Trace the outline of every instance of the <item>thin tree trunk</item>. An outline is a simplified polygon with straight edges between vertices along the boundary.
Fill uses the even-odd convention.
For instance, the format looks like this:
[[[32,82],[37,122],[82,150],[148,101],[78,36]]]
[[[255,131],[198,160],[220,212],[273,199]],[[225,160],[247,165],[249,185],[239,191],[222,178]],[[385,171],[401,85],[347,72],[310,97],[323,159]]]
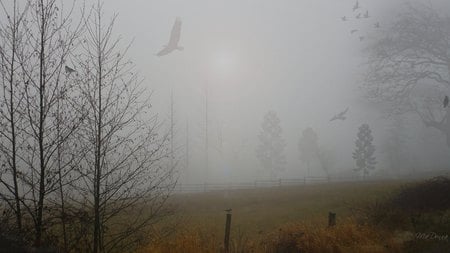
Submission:
[[[310,175],[310,162],[308,159],[307,164],[307,174],[309,178]]]
[[[58,178],[59,187],[59,191],[61,203],[61,222],[62,228],[64,248],[64,252],[68,252],[67,234],[66,229],[66,219],[65,204],[62,179],[63,181],[62,174],[62,167],[61,163],[62,157],[62,149],[61,144],[62,146],[61,140],[62,136],[61,135],[61,120],[60,101],[58,101],[57,106],[57,136],[58,140],[57,153]]]
[[[42,223],[43,209],[45,193],[45,167],[44,144],[44,112],[44,98],[46,82],[45,67],[45,35],[46,23],[44,11],[44,4],[43,0],[40,1],[41,9],[41,19],[40,44],[40,62],[39,71],[40,69],[39,78],[39,124],[38,135],[39,155],[40,165],[39,186],[38,211],[36,220],[36,246],[40,246],[41,242],[42,232]]]
[[[98,116],[96,141],[95,170],[95,180],[94,184],[95,189],[94,192],[94,253],[98,253],[101,247],[100,243],[101,233],[100,229],[101,224],[100,209],[100,192],[101,170],[101,152],[102,118],[102,64],[103,66],[102,58],[102,54],[103,54],[101,46],[100,41],[98,41],[98,80]],[[99,40],[101,37],[101,16],[99,12],[98,17],[98,23],[97,30]],[[98,1],[98,11],[100,11],[100,4]]]
[[[10,109],[9,107],[11,133],[12,155],[11,153],[12,165],[13,178],[14,190],[14,195],[16,208],[15,212],[16,216],[17,227],[20,232],[22,231],[22,223],[21,208],[19,192],[18,187],[17,177],[18,177],[16,160],[17,152],[15,117],[14,98],[14,72],[15,62],[17,42],[17,29],[16,4],[16,0],[15,0],[13,4],[13,13],[12,40],[12,51],[10,67],[10,77],[9,81],[10,87]]]

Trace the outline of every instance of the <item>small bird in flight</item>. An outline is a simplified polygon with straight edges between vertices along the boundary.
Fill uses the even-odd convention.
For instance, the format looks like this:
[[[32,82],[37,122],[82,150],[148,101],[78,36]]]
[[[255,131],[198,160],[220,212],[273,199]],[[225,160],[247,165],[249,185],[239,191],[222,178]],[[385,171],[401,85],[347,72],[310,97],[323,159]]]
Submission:
[[[181,27],[182,23],[180,18],[178,17],[177,17],[171,31],[170,38],[168,44],[164,46],[164,47],[161,51],[157,53],[157,56],[163,56],[168,54],[175,50],[183,50],[183,48],[178,45],[180,39],[181,31]]]
[[[345,120],[346,118],[345,114],[348,112],[349,108],[347,107],[345,110],[334,116],[330,119],[330,121],[339,120],[337,119],[341,120]]]
[[[369,18],[370,16],[369,17],[369,12],[367,9],[363,17],[365,18]]]
[[[444,99],[443,104],[444,108],[447,108],[449,104],[449,97],[446,95]]]
[[[70,73],[76,72],[74,69],[68,66],[65,66],[65,72],[68,74],[72,74]]]
[[[353,11],[355,11],[360,8],[359,2],[357,0],[353,8]]]

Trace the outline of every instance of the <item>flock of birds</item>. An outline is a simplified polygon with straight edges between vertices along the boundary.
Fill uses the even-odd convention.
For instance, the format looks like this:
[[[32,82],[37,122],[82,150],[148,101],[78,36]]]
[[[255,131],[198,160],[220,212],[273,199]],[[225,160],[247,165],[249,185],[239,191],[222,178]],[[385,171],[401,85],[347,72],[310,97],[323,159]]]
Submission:
[[[169,41],[166,45],[164,45],[162,50],[160,50],[155,56],[161,57],[169,54],[176,50],[183,50],[183,47],[179,46],[178,44],[180,40],[181,34],[181,24],[182,26],[181,18],[177,17],[171,31]],[[340,112],[332,117],[329,121],[342,120],[346,120],[348,111],[349,111],[349,106],[345,110]],[[371,17],[368,10],[365,10],[365,12],[359,12],[353,17],[358,20],[361,19],[368,19]],[[359,2],[357,0],[352,9],[354,13],[355,12],[362,8]],[[449,104],[449,100],[448,96],[445,96],[443,104],[444,104],[444,108],[447,108]],[[70,74],[71,73],[76,71],[71,68],[66,66],[66,73]],[[344,16],[340,19],[345,22],[349,21],[350,17]],[[360,31],[357,29],[352,29],[350,32],[352,35],[357,33]],[[373,24],[376,29],[380,28],[380,24],[381,23],[377,22]],[[360,35],[358,40],[363,41],[365,37]]]
[[[354,14],[352,14],[354,19],[359,20],[365,19],[369,19],[371,17],[368,10],[365,10],[365,12],[362,11],[362,8],[359,2],[357,0],[352,9]],[[359,34],[359,29],[352,29],[351,31],[350,29],[350,34],[353,35]],[[346,22],[352,19],[346,16],[344,16],[340,19],[344,22]],[[380,28],[380,24],[381,23],[377,22],[373,24],[374,28],[376,29]],[[361,35],[359,36],[358,37],[360,42],[362,42],[365,38],[365,36]]]

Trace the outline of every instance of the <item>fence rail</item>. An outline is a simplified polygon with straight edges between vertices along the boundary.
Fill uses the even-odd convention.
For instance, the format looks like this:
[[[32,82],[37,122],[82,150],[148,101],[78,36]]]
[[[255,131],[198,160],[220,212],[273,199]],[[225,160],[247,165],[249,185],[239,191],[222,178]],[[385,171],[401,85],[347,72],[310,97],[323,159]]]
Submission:
[[[436,176],[450,176],[450,170],[443,170],[441,171],[436,171],[425,173],[418,173],[403,175],[397,175],[395,178],[391,177],[371,177],[365,180],[361,179],[361,177],[307,177],[299,178],[281,179],[273,180],[255,180],[252,182],[230,183],[213,183],[191,184],[185,184],[179,183],[175,186],[174,193],[193,193],[214,191],[235,190],[247,189],[266,188],[288,186],[296,186],[313,184],[347,182],[367,182],[367,183],[385,180],[409,180],[423,178],[430,178]]]

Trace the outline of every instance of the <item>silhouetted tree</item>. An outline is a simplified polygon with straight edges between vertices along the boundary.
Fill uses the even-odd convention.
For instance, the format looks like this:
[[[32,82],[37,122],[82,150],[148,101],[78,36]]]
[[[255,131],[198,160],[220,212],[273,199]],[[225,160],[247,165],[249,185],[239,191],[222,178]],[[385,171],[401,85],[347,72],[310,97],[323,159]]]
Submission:
[[[29,173],[25,173],[23,182],[28,190],[26,198],[31,199],[30,203],[24,202],[33,220],[35,229],[35,244],[39,246],[45,229],[51,225],[43,219],[51,220],[50,209],[45,208],[47,197],[56,193],[60,185],[58,181],[59,177],[56,154],[60,145],[75,132],[83,117],[73,110],[66,110],[64,114],[64,126],[58,126],[58,116],[57,108],[60,100],[67,99],[72,96],[73,87],[71,82],[66,82],[70,74],[65,69],[70,59],[70,55],[76,46],[76,41],[81,31],[81,22],[75,22],[71,18],[73,7],[62,11],[62,4],[55,0],[40,0],[38,1],[28,1],[30,10],[28,14],[29,20],[24,21],[25,40],[27,44],[23,48],[19,57],[24,83],[25,100],[23,109],[24,117],[27,121],[23,128],[28,148],[22,149],[28,152],[22,156],[25,164],[30,168]]]
[[[318,152],[318,158],[321,166],[327,176],[328,180],[330,180],[330,171],[333,166],[335,162],[335,157],[332,151],[323,147],[321,147]]]
[[[1,22],[0,36],[1,52],[2,99],[1,108],[2,119],[0,133],[6,142],[2,141],[0,150],[6,162],[11,169],[11,177],[1,181],[5,183],[9,180],[13,182],[12,187],[1,188],[14,193],[15,206],[10,206],[16,214],[18,227],[22,226],[24,220],[31,221],[26,223],[35,229],[22,229],[34,237],[35,244],[39,246],[47,228],[52,226],[51,221],[56,218],[53,205],[51,209],[47,206],[51,198],[55,199],[57,190],[61,185],[57,179],[64,175],[57,171],[62,168],[56,165],[56,155],[58,147],[73,134],[80,122],[80,117],[72,110],[67,110],[58,116],[57,105],[70,97],[72,86],[67,80],[67,76],[64,69],[70,53],[75,46],[74,41],[81,30],[81,23],[73,23],[71,17],[73,8],[62,10],[62,4],[58,4],[56,0],[23,1],[21,7],[16,1],[8,3],[1,1],[0,5],[6,16]],[[57,120],[59,116],[63,116],[63,124],[59,124],[59,132]],[[11,8],[10,14],[7,8]]]
[[[256,150],[256,153],[258,158],[265,170],[269,172],[271,176],[271,179],[275,179],[276,173],[281,171],[285,169],[286,159],[284,153],[284,149],[286,145],[284,140],[282,137],[282,129],[280,125],[280,120],[275,112],[270,111],[265,114],[261,127],[262,127],[260,134],[258,136],[259,140],[259,144]]]
[[[399,14],[391,26],[381,32],[376,41],[368,49],[369,54],[368,71],[365,86],[367,87],[369,96],[389,105],[392,112],[397,113],[414,112],[418,114],[425,125],[436,129],[446,136],[446,143],[450,148],[450,108],[443,108],[442,102],[450,90],[450,54],[448,48],[450,41],[450,19],[446,16],[439,13],[426,4],[408,4],[403,12]]]
[[[318,142],[318,137],[315,131],[311,128],[306,128],[302,133],[302,135],[299,141],[298,146],[300,154],[300,160],[307,164],[307,175],[310,176],[310,172],[311,162],[316,158],[317,160],[319,151]]]
[[[0,104],[0,157],[2,166],[0,168],[0,185],[5,191],[0,191],[0,197],[1,201],[5,201],[8,207],[14,212],[16,219],[16,227],[20,233],[22,230],[22,225],[21,194],[19,189],[21,172],[18,168],[18,149],[20,148],[19,137],[20,126],[23,121],[23,114],[19,111],[24,100],[23,85],[23,81],[20,74],[20,65],[17,56],[22,46],[24,29],[23,23],[26,12],[26,7],[20,8],[16,0],[12,1],[12,11],[7,7],[3,1],[0,1],[2,16],[7,17],[0,25],[0,85],[1,89]]]
[[[160,125],[156,116],[151,114],[150,93],[145,89],[133,63],[127,57],[128,47],[120,49],[121,41],[114,37],[113,29],[116,17],[104,22],[102,3],[98,0],[90,16],[85,20],[87,34],[82,39],[82,51],[74,57],[74,63],[77,74],[74,78],[80,96],[78,104],[87,106],[77,108],[86,116],[78,132],[79,142],[85,152],[78,169],[83,179],[78,183],[80,196],[83,196],[84,210],[93,218],[89,235],[92,239],[88,248],[94,252],[119,252],[130,251],[140,242],[142,233],[147,232],[149,228],[160,216],[165,214],[163,207],[174,186],[173,177],[173,168],[166,166],[171,156],[168,134],[159,134]]]
[[[386,138],[382,147],[382,151],[385,155],[387,159],[389,165],[389,169],[394,172],[396,171],[400,171],[405,168],[407,151],[406,140],[408,139],[407,130],[405,126],[404,120],[398,115],[393,121],[388,130]]]
[[[355,142],[356,149],[353,153],[353,158],[356,162],[356,166],[355,171],[362,171],[364,179],[368,175],[370,170],[374,170],[376,163],[376,159],[374,155],[375,149],[374,145],[372,144],[373,138],[370,128],[368,124],[364,124],[359,127],[359,131],[357,135],[357,139]]]

